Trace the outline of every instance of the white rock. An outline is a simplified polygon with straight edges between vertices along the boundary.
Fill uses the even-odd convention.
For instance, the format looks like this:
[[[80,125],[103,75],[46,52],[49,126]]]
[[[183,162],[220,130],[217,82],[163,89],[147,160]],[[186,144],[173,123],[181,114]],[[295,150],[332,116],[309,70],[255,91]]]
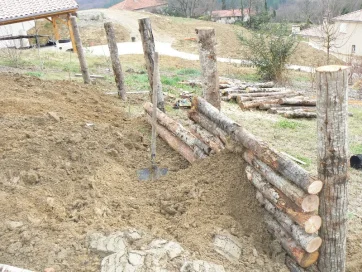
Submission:
[[[138,251],[134,250],[129,252],[128,260],[131,265],[136,266],[143,266],[146,253],[142,251]]]
[[[215,235],[214,242],[214,250],[223,256],[227,259],[232,262],[237,262],[240,258],[241,254],[242,246],[238,240],[237,237],[231,235],[231,234],[224,232],[225,233]]]
[[[181,255],[184,251],[184,250],[180,245],[180,244],[170,241],[164,247],[166,250],[169,258],[172,260],[177,257]]]
[[[33,272],[29,270],[28,270],[15,267],[3,264],[0,264],[0,271],[9,272]]]
[[[48,115],[53,119],[58,122],[60,122],[60,118],[56,112],[48,112]]]
[[[110,255],[104,258],[101,263],[101,272],[123,272],[124,270],[124,268],[128,262],[128,257],[125,251],[123,251],[113,254]]]
[[[225,272],[225,270],[223,266],[212,263],[206,262],[201,260],[197,260],[195,261],[188,261],[184,263],[180,270],[180,272]]]
[[[116,253],[121,251],[125,251],[127,248],[127,244],[124,238],[123,237],[123,233],[121,232],[117,232],[105,237],[103,234],[99,233],[94,233],[89,236],[89,247],[93,250],[100,253],[107,253],[105,254]]]
[[[125,238],[131,243],[133,243],[133,242],[141,239],[143,234],[138,231],[134,229],[131,230],[129,230],[124,233]]]

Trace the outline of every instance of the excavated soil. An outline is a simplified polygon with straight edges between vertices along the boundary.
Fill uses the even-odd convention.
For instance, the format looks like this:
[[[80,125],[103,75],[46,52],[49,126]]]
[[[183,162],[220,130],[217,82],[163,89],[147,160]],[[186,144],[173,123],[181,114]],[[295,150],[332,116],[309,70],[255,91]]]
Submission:
[[[126,104],[104,92],[102,85],[90,86],[68,81],[43,81],[39,79],[15,74],[0,74],[0,213],[2,219],[0,223],[0,262],[41,272],[47,267],[53,267],[57,271],[100,271],[100,257],[87,250],[86,235],[96,231],[107,233],[133,227],[158,237],[177,241],[196,258],[223,264],[227,271],[267,271],[285,271],[281,261],[283,254],[277,244],[273,243],[261,222],[261,210],[256,202],[254,189],[244,178],[244,162],[238,154],[226,152],[191,165],[158,138],[158,164],[169,169],[169,174],[156,182],[140,182],[137,178],[137,170],[149,166],[149,148],[150,128],[143,118],[131,116],[128,112],[130,105],[142,103],[147,97],[130,99]],[[213,235],[221,230],[226,230],[239,238],[243,246],[240,263],[231,263],[215,252],[212,247]]]

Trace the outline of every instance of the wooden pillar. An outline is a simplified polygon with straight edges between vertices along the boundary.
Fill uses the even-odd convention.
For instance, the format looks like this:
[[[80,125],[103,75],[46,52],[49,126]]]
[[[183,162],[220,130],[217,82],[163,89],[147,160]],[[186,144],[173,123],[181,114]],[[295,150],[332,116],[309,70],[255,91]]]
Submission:
[[[318,141],[318,173],[319,179],[325,183],[320,195],[320,200],[319,213],[322,219],[322,226],[320,230],[320,236],[323,241],[320,251],[320,256],[318,267],[321,272],[345,272],[346,264],[347,208],[348,201],[347,196],[347,182],[348,178],[347,173],[348,162],[347,157],[348,142],[347,133],[347,120],[348,114],[347,109],[348,99],[347,90],[349,67],[343,66],[331,65],[317,68],[317,119]]]
[[[77,18],[74,16],[70,16],[71,24],[74,36],[75,47],[77,50],[79,60],[81,69],[81,71],[84,81],[85,84],[89,84],[91,82],[90,75],[88,70],[88,66],[86,60],[81,40],[77,23]]]
[[[196,34],[198,35],[199,51],[200,61],[202,70],[203,90],[203,96],[205,99],[207,101],[215,107],[220,110],[221,102],[219,91],[219,78],[217,68],[217,60],[215,48],[216,41],[215,36],[215,30],[212,28],[196,28]]]
[[[71,17],[74,17],[69,14],[68,13],[67,19],[67,23],[70,36],[72,44],[73,52],[76,53],[77,53],[77,49],[76,42],[74,35],[74,32],[71,20]],[[78,27],[77,28],[78,30]],[[78,32],[79,34],[79,31]]]
[[[119,57],[117,44],[113,25],[110,21],[104,24],[104,25],[106,33],[110,55],[112,63],[112,66],[118,91],[118,95],[122,100],[126,100],[126,93],[124,85],[124,78],[120,61]]]
[[[150,99],[152,103],[152,92],[154,84],[153,85],[154,62],[155,49],[155,45],[150,19],[148,18],[138,19],[139,25],[139,29],[143,46],[145,60],[148,73],[148,76],[151,90],[150,95]],[[164,112],[165,110],[164,105],[164,101],[160,76],[158,76],[158,82],[157,99],[158,103],[157,104],[157,108]]]
[[[56,41],[58,41],[60,38],[59,29],[57,23],[57,18],[59,17],[55,16],[51,18],[51,20],[53,27],[54,36]]]

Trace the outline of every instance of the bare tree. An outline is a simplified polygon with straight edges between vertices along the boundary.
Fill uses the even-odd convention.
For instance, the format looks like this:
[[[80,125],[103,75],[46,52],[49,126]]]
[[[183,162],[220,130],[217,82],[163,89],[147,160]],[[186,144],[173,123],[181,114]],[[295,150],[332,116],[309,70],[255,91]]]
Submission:
[[[216,5],[216,0],[170,0],[169,3],[169,7],[177,11],[183,16],[189,18],[195,17],[204,14],[209,11],[212,11]]]

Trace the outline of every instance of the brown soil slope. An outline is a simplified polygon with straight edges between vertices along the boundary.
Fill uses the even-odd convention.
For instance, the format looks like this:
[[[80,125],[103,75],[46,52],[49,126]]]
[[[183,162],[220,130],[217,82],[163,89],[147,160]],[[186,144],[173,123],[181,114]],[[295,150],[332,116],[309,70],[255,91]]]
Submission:
[[[178,241],[197,258],[223,264],[227,271],[285,271],[284,266],[277,261],[281,259],[280,248],[273,243],[260,220],[262,213],[254,198],[254,190],[244,177],[244,164],[239,155],[227,152],[200,162],[190,167],[188,163],[162,141],[158,141],[158,164],[169,169],[168,175],[157,182],[138,182],[135,170],[149,166],[149,125],[141,118],[131,118],[125,112],[127,105],[116,98],[103,94],[101,87],[84,85],[66,81],[43,81],[36,78],[0,73],[0,215],[0,262],[39,271],[52,265],[57,271],[99,271],[100,258],[87,250],[86,239],[87,234],[96,231],[106,232],[134,227],[159,237]],[[212,237],[220,229],[225,229],[239,237],[244,249],[239,263],[233,265],[215,252],[212,247]],[[130,104],[143,102],[131,99]]]

